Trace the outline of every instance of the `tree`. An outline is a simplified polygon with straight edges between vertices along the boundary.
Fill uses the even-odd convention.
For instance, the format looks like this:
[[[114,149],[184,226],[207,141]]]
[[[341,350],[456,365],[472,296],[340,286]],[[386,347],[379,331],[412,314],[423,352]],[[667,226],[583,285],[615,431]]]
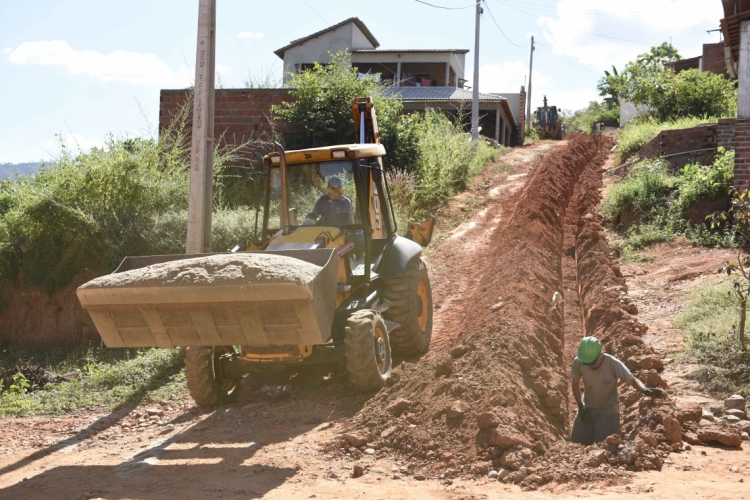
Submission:
[[[604,70],[605,76],[601,78],[597,86],[600,96],[604,97],[604,103],[607,104],[609,110],[612,110],[616,105],[619,106],[619,94],[618,89],[622,85],[624,77],[619,74],[614,64],[612,67],[612,74],[611,72]]]
[[[350,54],[346,50],[331,55],[331,63],[324,65],[316,63],[312,69],[291,75],[288,85],[295,100],[271,107],[274,119],[279,125],[291,127],[290,133],[285,136],[285,148],[300,149],[350,143],[355,142],[351,103],[354,98],[372,96],[375,105],[381,140],[387,151],[387,167],[410,171],[418,165],[420,152],[419,145],[420,137],[418,116],[401,115],[403,108],[400,98],[389,96],[375,75],[368,75],[364,78],[360,78],[356,67],[352,67]]]
[[[358,78],[357,68],[352,67],[350,55],[346,50],[331,55],[331,63],[324,65],[315,63],[313,68],[297,74],[292,74],[288,84],[295,100],[271,107],[275,120],[291,127],[293,133],[286,137],[286,147],[297,149],[320,147],[335,144],[343,144],[355,142],[351,103],[354,98],[371,96],[374,101],[378,117],[378,123],[381,129],[389,129],[402,110],[401,99],[385,96],[382,87],[375,77]]]
[[[737,93],[733,83],[720,75],[695,69],[691,69],[678,73],[667,69],[649,78],[639,78],[639,85],[635,86],[630,97],[633,103],[646,105],[654,117],[661,121],[686,117],[713,117],[732,116],[736,113]]]
[[[658,46],[652,47],[649,52],[641,54],[633,61],[629,62],[617,78],[613,77],[601,79],[599,88],[600,92],[607,90],[634,104],[646,106],[654,117],[661,121],[683,117],[709,117],[732,116],[736,108],[736,90],[732,82],[719,75],[694,69],[677,73],[663,65],[680,59],[680,54],[672,45],[665,42]]]

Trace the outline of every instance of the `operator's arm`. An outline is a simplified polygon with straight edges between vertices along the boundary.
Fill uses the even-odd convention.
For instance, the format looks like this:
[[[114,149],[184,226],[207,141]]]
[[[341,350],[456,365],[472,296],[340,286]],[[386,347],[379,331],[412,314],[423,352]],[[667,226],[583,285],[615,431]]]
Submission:
[[[315,221],[319,217],[322,212],[322,200],[326,197],[324,196],[317,200],[311,212],[306,215],[306,218]]]

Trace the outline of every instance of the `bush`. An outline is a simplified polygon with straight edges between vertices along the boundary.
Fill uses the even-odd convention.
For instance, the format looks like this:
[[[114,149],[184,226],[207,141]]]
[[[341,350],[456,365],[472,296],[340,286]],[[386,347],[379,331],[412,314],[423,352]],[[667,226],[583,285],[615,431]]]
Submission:
[[[596,127],[596,123],[601,123],[605,126],[615,127],[619,127],[620,119],[620,106],[614,106],[610,109],[606,104],[602,104],[595,101],[590,101],[588,107],[574,112],[564,111],[561,115],[566,125],[568,134],[578,131],[582,131],[591,134],[595,133]]]
[[[400,99],[386,95],[384,86],[374,77],[359,78],[357,68],[352,66],[350,54],[344,50],[331,55],[331,63],[324,65],[316,63],[312,69],[292,75],[288,83],[295,101],[281,103],[272,107],[273,118],[278,124],[290,126],[290,134],[284,137],[285,147],[289,149],[301,149],[359,142],[355,135],[351,106],[352,99],[369,96],[373,98],[382,142],[388,153],[388,166],[411,170],[417,161],[419,139],[413,117],[400,118],[403,107]]]
[[[105,147],[92,149],[89,153],[74,154],[61,144],[58,158],[35,175],[0,182],[0,280],[13,283],[21,279],[27,284],[42,287],[50,294],[70,283],[75,275],[84,267],[96,273],[111,272],[126,255],[143,255],[185,252],[189,182],[189,142],[185,126],[187,103],[179,119],[156,141],[148,139],[108,139]],[[250,219],[244,211],[223,215],[223,172],[227,165],[240,159],[243,146],[235,148],[218,148],[215,155],[215,210],[217,222],[213,229],[217,239],[214,246],[223,250],[247,231],[237,226]],[[233,239],[228,235],[229,229],[239,231]]]
[[[660,134],[661,131],[694,127],[706,123],[712,123],[717,120],[710,118],[698,118],[696,117],[684,118],[662,122],[658,121],[651,117],[639,117],[629,122],[620,132],[618,137],[617,160],[620,163],[639,153],[642,148],[650,141]]]
[[[726,227],[713,227],[708,223],[700,223],[692,227],[687,219],[689,208],[696,203],[709,198],[713,199],[727,192],[733,183],[734,152],[719,148],[719,152],[713,164],[708,166],[688,165],[675,175],[671,174],[666,163],[655,161],[643,161],[635,165],[626,179],[612,187],[603,202],[602,213],[612,221],[619,224],[625,214],[631,215],[636,223],[627,230],[627,245],[630,251],[637,250],[656,242],[671,240],[675,235],[680,234],[694,244],[726,247],[737,245],[737,239],[733,229]]]
[[[666,69],[646,78],[637,78],[637,84],[633,86],[634,91],[630,99],[634,104],[648,106],[650,115],[661,121],[671,120],[683,117],[727,117],[736,116],[737,102],[737,90],[734,83],[721,75],[697,69],[676,72]]]
[[[675,325],[682,329],[688,353],[696,357],[704,366],[696,376],[701,382],[712,385],[711,389],[717,389],[750,395],[750,365],[741,350],[737,332],[737,324],[739,303],[729,283],[699,287],[688,295],[688,304],[686,310],[675,318]]]
[[[619,221],[624,214],[631,212],[635,216],[658,207],[665,205],[666,198],[675,187],[676,179],[668,173],[668,168],[665,163],[657,161],[644,161],[634,167],[624,181],[614,185],[605,198],[602,209],[605,216],[610,220]]]

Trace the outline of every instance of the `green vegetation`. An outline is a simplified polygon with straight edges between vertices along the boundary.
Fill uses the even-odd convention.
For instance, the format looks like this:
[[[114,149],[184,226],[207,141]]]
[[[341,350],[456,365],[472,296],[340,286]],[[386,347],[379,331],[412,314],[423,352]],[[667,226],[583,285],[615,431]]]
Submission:
[[[697,376],[698,380],[709,385],[710,389],[739,393],[746,396],[750,395],[750,363],[739,342],[738,327],[738,315],[739,303],[731,283],[706,286],[695,289],[688,297],[688,306],[685,312],[677,316],[675,323],[683,332],[688,354],[693,356],[703,365]]]
[[[157,141],[149,139],[116,139],[110,136],[104,149],[94,148],[88,153],[75,154],[61,144],[59,156],[37,174],[0,182],[0,281],[14,283],[21,279],[27,284],[43,287],[50,294],[70,283],[75,275],[84,267],[99,273],[111,272],[126,255],[184,253],[189,179],[189,148],[184,113]],[[229,248],[254,225],[254,212],[245,207],[233,205],[224,188],[230,178],[227,164],[241,162],[242,147],[220,148],[215,156],[215,182],[213,247],[222,250]]]
[[[373,97],[382,141],[388,153],[389,165],[407,169],[416,161],[417,149],[411,120],[399,118],[403,108],[400,99],[386,96],[384,87],[374,78],[359,78],[357,68],[351,66],[351,56],[346,50],[331,55],[331,63],[324,65],[316,63],[312,69],[292,75],[288,85],[295,100],[271,107],[277,124],[290,126],[292,132],[283,140],[287,149],[300,149],[355,142],[351,103],[354,98],[366,96]]]
[[[588,107],[574,112],[566,111],[561,111],[561,115],[567,127],[568,134],[578,131],[583,131],[590,134],[594,133],[596,129],[596,123],[601,123],[605,126],[618,127],[620,122],[620,109],[619,105],[610,106],[608,103],[599,103],[595,101],[590,101]]]
[[[666,42],[659,46],[652,47],[649,52],[641,54],[635,60],[628,63],[624,71],[618,74],[606,74],[599,84],[600,92],[608,92],[634,104],[648,107],[649,115],[660,121],[674,120],[685,117],[717,117],[732,116],[736,115],[737,91],[733,82],[720,75],[695,69],[677,72],[665,67],[665,63],[676,61],[681,58],[676,49]]]
[[[52,348],[43,350],[29,349],[3,352],[0,356],[0,371],[15,366],[19,360],[43,367],[53,373],[62,376],[68,380],[57,384],[48,383],[43,389],[28,393],[21,377],[14,377],[14,386],[0,394],[0,416],[23,416],[39,414],[52,415],[74,412],[84,408],[96,406],[109,410],[114,410],[129,404],[135,405],[144,400],[165,401],[187,392],[182,368],[184,355],[179,349]]]
[[[618,162],[623,162],[631,157],[635,156],[646,144],[665,130],[681,129],[694,127],[706,123],[716,123],[716,118],[700,117],[687,117],[664,121],[658,121],[652,117],[647,116],[637,118],[628,123],[619,133],[617,150]]]
[[[627,231],[626,248],[631,258],[635,258],[632,253],[656,242],[668,241],[678,234],[695,244],[717,246],[733,246],[737,244],[734,231],[728,228],[712,227],[710,223],[698,222],[691,224],[688,220],[688,209],[699,202],[725,196],[733,182],[734,152],[721,148],[713,166],[689,165],[676,174],[669,171],[667,164],[657,161],[641,161],[634,166],[626,179],[612,187],[603,203],[602,212],[610,220],[619,225],[627,219],[634,223]]]
[[[291,148],[305,148],[353,142],[353,124],[350,103],[356,97],[371,96],[375,104],[381,139],[387,151],[385,166],[389,173],[389,185],[397,214],[397,222],[402,229],[407,219],[424,217],[437,209],[458,192],[466,187],[469,181],[489,163],[497,160],[500,151],[489,147],[482,141],[474,148],[463,128],[461,115],[451,121],[444,115],[429,109],[424,114],[414,113],[403,114],[403,107],[399,98],[387,95],[386,89],[374,78],[359,78],[357,68],[351,66],[350,54],[344,51],[331,55],[331,63],[326,65],[315,64],[311,70],[292,75],[289,85],[296,100],[273,107],[276,122],[289,124],[292,131],[285,145]]]

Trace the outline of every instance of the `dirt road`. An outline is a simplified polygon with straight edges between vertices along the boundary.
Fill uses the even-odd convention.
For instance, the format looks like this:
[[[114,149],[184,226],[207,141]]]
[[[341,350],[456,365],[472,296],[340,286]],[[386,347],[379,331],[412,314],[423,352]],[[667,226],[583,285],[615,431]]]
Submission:
[[[484,476],[425,474],[418,463],[383,448],[348,454],[329,446],[371,398],[353,393],[338,372],[321,368],[275,382],[288,384],[289,390],[279,395],[254,383],[246,384],[236,404],[212,410],[197,409],[189,400],[144,404],[109,414],[93,411],[74,416],[0,420],[0,499],[98,498],[117,499],[206,498],[434,498],[445,499],[581,497],[622,498],[639,492],[642,498],[745,498],[750,489],[742,479],[750,473],[750,452],[702,446],[670,456],[661,472],[623,472],[612,479],[586,483],[549,484],[534,492],[523,492],[519,486],[491,481]],[[442,214],[444,221],[467,217],[456,227],[441,224],[442,236],[428,255],[436,309],[433,343],[428,359],[437,357],[459,343],[471,292],[482,286],[493,237],[506,230],[509,219],[543,155],[555,155],[561,144],[546,143],[512,151],[497,165],[489,167],[473,188],[457,198]],[[657,293],[663,283],[648,276],[671,275],[660,271],[667,263],[658,259],[646,267],[622,268],[643,318],[651,327],[674,313],[664,305],[677,300],[675,290]],[[582,330],[571,261],[570,221],[564,231],[562,272],[566,295],[566,337],[580,335]],[[649,341],[681,349],[674,329],[652,327]],[[702,266],[707,269],[724,254],[709,254]],[[351,478],[354,465],[364,467],[363,477]],[[673,365],[666,365],[665,377],[677,377]],[[689,279],[700,279],[700,275],[677,282],[685,294]],[[712,399],[691,389],[690,397]],[[571,353],[566,348],[565,365]]]

